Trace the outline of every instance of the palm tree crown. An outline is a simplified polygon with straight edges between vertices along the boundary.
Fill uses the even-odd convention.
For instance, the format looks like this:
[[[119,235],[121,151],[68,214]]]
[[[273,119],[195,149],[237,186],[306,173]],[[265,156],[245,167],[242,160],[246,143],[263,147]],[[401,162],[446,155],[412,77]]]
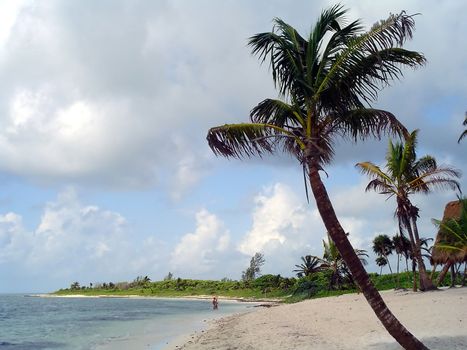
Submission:
[[[389,81],[402,75],[401,66],[415,67],[426,62],[422,54],[400,48],[406,39],[411,37],[414,24],[413,18],[404,13],[393,15],[377,24],[369,31],[364,33],[360,20],[345,24],[345,11],[340,5],[324,11],[306,40],[292,27],[276,17],[272,31],[255,35],[248,40],[253,52],[262,62],[269,60],[274,82],[284,100],[266,99],[251,110],[251,123],[219,126],[210,130],[207,138],[210,146],[216,154],[231,157],[258,155],[279,149],[291,153],[306,165],[306,158],[311,157],[321,165],[331,162],[334,152],[334,138],[341,137],[356,140],[370,135],[378,137],[384,132],[405,133],[405,129],[390,112],[369,108],[369,103],[375,100],[380,89],[388,85]]]
[[[295,272],[300,276],[308,276],[316,272],[322,271],[323,269],[323,260],[315,256],[309,255],[304,256],[306,257],[301,257],[302,263],[303,264],[297,265],[294,266],[298,269],[293,270],[293,272]]]

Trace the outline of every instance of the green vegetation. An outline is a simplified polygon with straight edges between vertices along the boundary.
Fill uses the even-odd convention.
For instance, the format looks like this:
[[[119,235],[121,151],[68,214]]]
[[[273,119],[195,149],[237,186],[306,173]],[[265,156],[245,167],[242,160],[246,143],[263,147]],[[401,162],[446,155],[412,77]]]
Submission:
[[[79,282],[73,282],[70,288],[57,290],[54,295],[116,296],[175,297],[216,295],[236,299],[256,300],[273,299],[289,303],[301,301],[305,299],[325,297],[358,292],[358,288],[351,282],[341,285],[339,289],[329,289],[333,273],[331,270],[320,271],[300,278],[289,278],[270,274],[264,275],[251,281],[216,280],[196,280],[176,278],[168,280],[149,282],[139,282],[99,283],[88,286],[79,286]],[[381,275],[374,273],[369,273],[370,278],[378,290],[388,290],[396,288],[395,280],[396,274]],[[413,272],[404,272],[399,274],[400,282],[400,288],[410,289],[413,283]],[[442,286],[451,286],[450,276],[446,276]],[[455,283],[460,284],[462,276],[458,273]],[[439,275],[435,272],[434,278]],[[415,274],[416,280],[419,275]]]

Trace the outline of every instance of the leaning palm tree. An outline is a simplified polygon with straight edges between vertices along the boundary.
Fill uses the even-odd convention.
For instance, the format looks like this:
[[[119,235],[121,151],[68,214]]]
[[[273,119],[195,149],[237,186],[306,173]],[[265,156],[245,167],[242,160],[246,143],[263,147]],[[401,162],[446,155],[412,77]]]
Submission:
[[[371,108],[370,103],[376,100],[378,92],[393,80],[402,76],[402,67],[417,67],[426,63],[423,54],[401,48],[406,40],[411,38],[414,27],[414,18],[402,12],[381,21],[365,33],[359,20],[348,23],[345,18],[346,11],[339,4],[323,11],[307,38],[303,37],[292,27],[280,19],[275,19],[272,32],[260,33],[250,38],[249,45],[262,62],[268,60],[275,85],[279,91],[280,99],[266,99],[253,108],[250,115],[251,123],[231,124],[210,128],[207,138],[211,149],[218,155],[240,158],[282,151],[290,154],[298,160],[311,187],[318,209],[326,228],[357,283],[377,316],[388,331],[403,347],[413,349],[425,349],[424,345],[405,329],[389,310],[371,281],[339,222],[319,172],[332,162],[336,140],[342,138],[356,141],[370,137],[380,138],[384,133],[405,134],[407,129],[388,111]]]
[[[421,251],[421,241],[418,233],[417,220],[419,216],[419,209],[411,201],[409,197],[415,193],[429,194],[434,188],[447,188],[460,190],[459,183],[454,179],[460,177],[460,172],[448,166],[442,167],[438,166],[435,159],[431,156],[427,155],[417,160],[415,149],[417,142],[418,129],[407,136],[405,144],[397,142],[395,144],[390,140],[386,160],[385,171],[371,162],[363,162],[356,165],[363,173],[368,175],[371,179],[365,191],[373,190],[396,199],[397,204],[395,214],[398,220],[400,232],[406,230],[411,242],[413,254],[418,263],[421,290],[431,290],[436,288],[427,274]]]
[[[315,256],[309,255],[304,256],[306,257],[301,257],[302,263],[299,265],[295,265],[296,269],[292,272],[296,272],[299,277],[312,275],[313,273],[318,272],[323,270],[323,260]]]

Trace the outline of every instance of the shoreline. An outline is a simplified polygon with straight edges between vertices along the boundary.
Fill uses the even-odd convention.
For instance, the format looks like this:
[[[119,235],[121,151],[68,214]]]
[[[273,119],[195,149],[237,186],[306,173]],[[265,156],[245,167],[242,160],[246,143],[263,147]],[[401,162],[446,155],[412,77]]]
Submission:
[[[290,350],[309,349],[338,350],[364,349],[373,350],[398,350],[403,348],[388,334],[374,314],[362,294],[355,293],[331,297],[308,300],[294,304],[285,304],[272,308],[261,308],[248,312],[228,316],[209,322],[205,328],[177,338],[167,344],[162,350],[198,350],[217,349],[221,350],[236,349],[275,350],[273,349]],[[465,350],[467,342],[467,288],[458,287],[427,292],[415,292],[404,290],[393,290],[380,292],[390,309],[406,328],[422,341],[432,350]]]
[[[211,300],[214,296],[206,295],[199,295],[177,296],[169,297],[171,296],[151,296],[128,294],[130,295],[109,295],[105,294],[99,295],[71,294],[63,294],[63,295],[43,293],[39,293],[37,294],[24,294],[25,297],[50,298],[113,298],[136,299],[150,299],[173,300]],[[252,298],[233,297],[221,296],[217,296],[218,299],[224,301],[229,302],[252,303],[278,304],[282,303],[282,299],[272,298],[262,298],[258,299]]]

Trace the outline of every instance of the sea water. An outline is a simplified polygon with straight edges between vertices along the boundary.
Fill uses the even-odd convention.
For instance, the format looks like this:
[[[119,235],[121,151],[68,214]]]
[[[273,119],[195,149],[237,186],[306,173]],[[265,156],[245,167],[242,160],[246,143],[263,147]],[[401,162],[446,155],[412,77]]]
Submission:
[[[66,298],[32,297],[24,295],[0,295],[0,350],[87,349],[161,349],[173,338],[202,328],[204,322],[215,317],[247,310],[250,304],[221,301],[219,310],[212,310],[211,300],[195,300],[140,298]]]

